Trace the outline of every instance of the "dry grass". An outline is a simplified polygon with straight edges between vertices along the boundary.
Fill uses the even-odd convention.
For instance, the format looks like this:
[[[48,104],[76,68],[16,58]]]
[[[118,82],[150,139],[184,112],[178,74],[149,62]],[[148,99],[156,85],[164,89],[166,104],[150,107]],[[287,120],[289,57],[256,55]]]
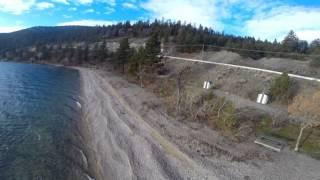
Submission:
[[[311,116],[316,116],[319,120],[320,122],[320,90],[312,95],[299,95],[295,97],[293,103],[289,105],[288,110],[289,113],[294,114],[303,115],[308,114]]]

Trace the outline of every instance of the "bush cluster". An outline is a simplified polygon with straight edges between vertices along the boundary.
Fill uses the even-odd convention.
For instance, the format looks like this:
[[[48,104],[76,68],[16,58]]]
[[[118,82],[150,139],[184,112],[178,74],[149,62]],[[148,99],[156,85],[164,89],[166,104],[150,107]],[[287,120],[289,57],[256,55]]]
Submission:
[[[287,73],[283,73],[283,74],[275,79],[272,83],[270,87],[270,94],[272,99],[276,101],[279,101],[283,103],[288,103],[288,101],[292,99],[294,95],[293,81],[292,81]]]

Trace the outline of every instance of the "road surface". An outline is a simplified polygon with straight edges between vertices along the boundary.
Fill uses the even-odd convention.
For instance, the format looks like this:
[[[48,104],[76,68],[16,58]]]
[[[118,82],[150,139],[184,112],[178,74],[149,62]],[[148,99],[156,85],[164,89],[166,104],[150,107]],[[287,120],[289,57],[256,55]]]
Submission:
[[[268,73],[281,75],[283,72],[276,71],[265,69],[250,67],[246,66],[238,65],[223,63],[208,61],[196,59],[187,58],[171,56],[163,56],[164,58],[168,58],[170,59],[187,61],[192,62],[197,62],[201,63],[218,65],[230,67],[243,69],[257,71],[264,72]],[[299,79],[311,81],[315,81],[320,82],[320,79],[318,78],[305,76],[294,74],[289,74],[291,73],[287,74],[291,77]]]

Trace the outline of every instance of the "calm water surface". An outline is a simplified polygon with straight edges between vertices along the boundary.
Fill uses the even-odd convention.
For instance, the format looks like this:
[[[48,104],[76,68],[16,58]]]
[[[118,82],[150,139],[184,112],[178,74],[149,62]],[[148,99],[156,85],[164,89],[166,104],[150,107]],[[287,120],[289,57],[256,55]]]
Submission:
[[[43,65],[22,64],[1,62],[0,65],[0,180],[58,179],[70,179],[70,172],[74,164],[68,153],[70,153],[69,147],[73,143],[71,130],[73,122],[80,117],[80,109],[75,102],[79,100],[79,94],[80,84],[78,71],[65,68]]]

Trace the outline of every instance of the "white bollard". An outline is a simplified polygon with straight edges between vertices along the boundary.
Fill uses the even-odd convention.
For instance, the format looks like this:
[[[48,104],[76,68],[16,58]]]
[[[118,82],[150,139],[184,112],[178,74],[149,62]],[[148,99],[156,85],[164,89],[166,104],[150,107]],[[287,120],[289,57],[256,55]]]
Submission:
[[[213,83],[210,81],[204,81],[204,83],[203,88],[206,89],[211,89],[213,87]]]
[[[257,103],[265,105],[267,104],[269,100],[269,96],[263,93],[259,94],[258,93],[257,102]]]

